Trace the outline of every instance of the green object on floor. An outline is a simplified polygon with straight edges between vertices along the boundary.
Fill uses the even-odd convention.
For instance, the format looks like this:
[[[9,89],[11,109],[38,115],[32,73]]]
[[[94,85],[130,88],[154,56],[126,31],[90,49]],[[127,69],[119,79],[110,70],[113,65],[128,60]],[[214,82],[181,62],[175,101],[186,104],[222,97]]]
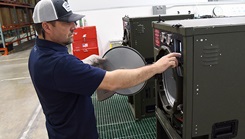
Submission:
[[[115,94],[114,96],[104,101],[100,102],[96,100],[96,96],[94,95],[92,96],[92,100],[94,105],[96,118],[97,120],[97,127],[100,137],[100,139],[155,139],[156,137],[156,119],[155,117],[145,118],[141,120],[135,121],[131,110],[127,101],[128,100],[127,96],[117,95]]]

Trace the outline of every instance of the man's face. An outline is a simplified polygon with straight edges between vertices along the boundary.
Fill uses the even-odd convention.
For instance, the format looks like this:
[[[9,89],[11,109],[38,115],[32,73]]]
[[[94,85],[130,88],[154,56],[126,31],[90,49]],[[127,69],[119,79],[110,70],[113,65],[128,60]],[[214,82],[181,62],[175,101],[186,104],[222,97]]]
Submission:
[[[72,43],[73,41],[73,32],[76,28],[76,26],[74,22],[70,22],[70,23],[59,21],[55,21],[55,23],[50,27],[51,31],[49,35],[50,40],[57,43],[64,45],[67,45]]]

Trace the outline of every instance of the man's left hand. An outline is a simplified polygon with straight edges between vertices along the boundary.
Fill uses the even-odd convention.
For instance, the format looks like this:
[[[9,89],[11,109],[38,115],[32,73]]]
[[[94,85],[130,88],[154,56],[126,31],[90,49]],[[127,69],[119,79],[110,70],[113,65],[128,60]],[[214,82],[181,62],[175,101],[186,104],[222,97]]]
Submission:
[[[84,64],[85,63],[91,65],[91,66],[100,67],[101,65],[105,60],[105,59],[100,57],[100,56],[94,54],[92,55],[91,55],[88,57],[82,60]]]

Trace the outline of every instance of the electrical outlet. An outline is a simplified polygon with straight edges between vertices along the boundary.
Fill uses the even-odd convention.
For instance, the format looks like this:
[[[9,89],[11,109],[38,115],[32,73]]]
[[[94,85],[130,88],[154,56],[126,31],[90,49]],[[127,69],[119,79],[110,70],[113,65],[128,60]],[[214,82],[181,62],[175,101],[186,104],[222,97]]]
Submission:
[[[153,15],[166,14],[166,6],[164,5],[157,5],[159,6],[155,6],[151,7],[153,8]]]

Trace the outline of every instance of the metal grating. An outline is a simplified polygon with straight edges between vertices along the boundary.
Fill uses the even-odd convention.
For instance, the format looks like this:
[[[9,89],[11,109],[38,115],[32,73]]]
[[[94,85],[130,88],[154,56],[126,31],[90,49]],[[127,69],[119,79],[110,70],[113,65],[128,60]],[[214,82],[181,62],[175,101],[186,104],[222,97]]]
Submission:
[[[155,139],[156,137],[156,119],[155,117],[145,118],[136,122],[134,118],[127,101],[127,97],[125,96],[119,95],[115,95],[112,97],[104,101],[100,102],[96,100],[95,94],[92,98],[93,104],[94,104],[95,112],[97,120],[97,126],[100,137],[100,139]]]

